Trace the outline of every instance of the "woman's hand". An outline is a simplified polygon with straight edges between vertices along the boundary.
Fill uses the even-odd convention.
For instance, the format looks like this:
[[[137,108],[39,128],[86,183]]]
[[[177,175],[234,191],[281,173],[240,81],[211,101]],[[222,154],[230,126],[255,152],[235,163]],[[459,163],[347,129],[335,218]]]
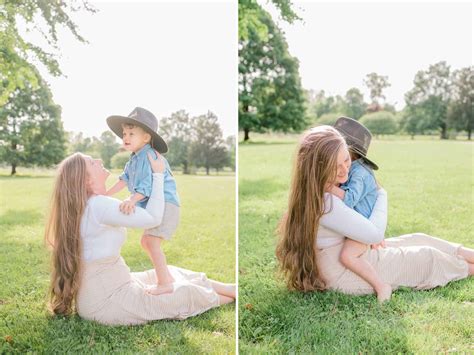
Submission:
[[[155,149],[156,156],[157,154],[157,159],[155,160],[150,152],[149,154],[148,152],[148,158],[150,162],[151,168],[154,174],[155,173],[163,173],[165,168],[164,160],[163,159],[159,153]]]

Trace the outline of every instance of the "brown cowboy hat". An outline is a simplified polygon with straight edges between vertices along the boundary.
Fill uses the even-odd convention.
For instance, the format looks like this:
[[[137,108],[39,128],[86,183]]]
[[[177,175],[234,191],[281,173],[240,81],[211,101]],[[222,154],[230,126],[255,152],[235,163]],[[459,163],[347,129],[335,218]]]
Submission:
[[[141,107],[137,107],[127,116],[122,116],[114,115],[107,118],[107,124],[114,133],[121,138],[123,134],[122,124],[131,124],[139,126],[151,135],[151,146],[160,153],[166,153],[168,150],[167,144],[157,132],[158,128],[158,121],[154,115],[149,111]]]
[[[372,161],[367,157],[367,153],[371,140],[372,136],[369,130],[363,125],[359,122],[351,118],[342,116],[338,118],[334,126],[344,137],[349,148],[351,150],[355,152],[360,155],[365,162],[374,170],[378,170],[378,166]]]

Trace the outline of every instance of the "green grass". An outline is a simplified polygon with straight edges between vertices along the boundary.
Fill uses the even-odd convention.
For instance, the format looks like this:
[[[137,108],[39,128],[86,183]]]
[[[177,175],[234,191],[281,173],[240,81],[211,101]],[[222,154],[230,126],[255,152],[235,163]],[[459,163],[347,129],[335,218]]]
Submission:
[[[276,241],[275,230],[279,219],[286,207],[293,156],[296,148],[296,138],[283,137],[281,143],[273,136],[268,143],[261,135],[257,144],[240,144],[239,149],[239,345],[241,353],[289,352],[294,353],[397,353],[474,352],[474,279],[465,279],[434,290],[418,292],[407,289],[397,290],[389,304],[379,306],[374,296],[347,296],[337,292],[313,293],[305,294],[287,291],[284,282],[278,275],[274,252]],[[389,194],[389,223],[386,236],[394,236],[414,232],[422,232],[474,247],[473,143],[459,141],[377,140],[372,143],[369,156],[381,166],[376,176]]]
[[[227,305],[184,321],[156,321],[143,326],[128,326],[110,327],[83,320],[76,316],[68,318],[51,318],[46,311],[46,297],[49,279],[49,255],[43,244],[43,235],[46,213],[53,181],[50,173],[46,172],[40,176],[0,177],[0,353],[14,353],[37,352],[44,353],[87,352],[104,353],[117,352],[134,353],[141,352],[204,353],[235,353],[235,305]],[[176,234],[170,242],[165,243],[164,248],[169,264],[204,272],[211,278],[228,282],[235,282],[235,176],[191,176],[177,175],[177,182],[182,204],[181,222]],[[122,249],[122,254],[132,271],[140,271],[152,268],[152,264],[140,246],[141,229],[128,231],[128,238]],[[116,176],[110,176],[109,185],[113,184]],[[123,198],[128,194],[124,190],[119,196]]]

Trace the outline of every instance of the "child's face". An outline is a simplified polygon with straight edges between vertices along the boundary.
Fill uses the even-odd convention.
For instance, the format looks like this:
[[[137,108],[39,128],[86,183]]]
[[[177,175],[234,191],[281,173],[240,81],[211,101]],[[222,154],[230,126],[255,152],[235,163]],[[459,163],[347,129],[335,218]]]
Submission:
[[[132,126],[134,127],[123,125],[122,127],[123,131],[122,138],[123,143],[123,147],[128,151],[136,153],[148,143],[150,142],[151,136],[140,127],[138,126]]]
[[[338,184],[342,184],[346,182],[348,178],[348,174],[351,164],[351,159],[350,154],[346,146],[343,146],[339,151],[337,157],[337,168],[336,183]]]

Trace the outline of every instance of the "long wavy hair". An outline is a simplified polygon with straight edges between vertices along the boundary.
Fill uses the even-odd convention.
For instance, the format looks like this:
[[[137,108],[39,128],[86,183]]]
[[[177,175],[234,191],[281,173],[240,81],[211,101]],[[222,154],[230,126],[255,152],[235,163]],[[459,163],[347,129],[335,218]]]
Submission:
[[[337,172],[337,156],[339,151],[346,143],[342,136],[333,128],[329,126],[320,126],[311,129],[304,134],[300,142],[295,158],[287,211],[283,216],[278,227],[279,241],[276,250],[276,255],[279,262],[280,270],[286,278],[288,289],[304,291],[325,290],[325,283],[320,274],[317,263],[316,248],[316,237],[320,219],[325,210],[324,201],[325,187],[335,181]]]
[[[50,212],[45,232],[45,240],[52,248],[52,267],[50,289],[49,310],[55,314],[67,315],[73,313],[75,298],[79,287],[81,266],[81,249],[80,226],[82,216],[88,199],[86,162],[84,156],[79,153],[75,153],[62,161],[59,166],[52,194]]]

